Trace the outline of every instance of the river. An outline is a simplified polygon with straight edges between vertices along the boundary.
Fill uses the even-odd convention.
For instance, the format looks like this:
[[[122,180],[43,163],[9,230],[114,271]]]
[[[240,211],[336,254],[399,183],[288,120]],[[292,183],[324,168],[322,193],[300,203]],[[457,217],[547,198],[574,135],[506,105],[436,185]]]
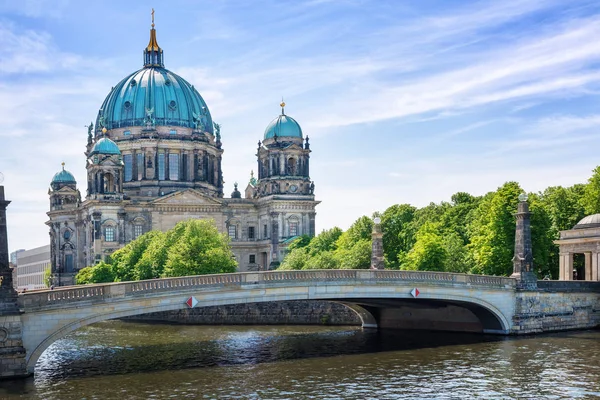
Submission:
[[[37,364],[35,377],[25,380],[0,382],[0,399],[41,399],[45,400],[94,399],[323,399],[406,399],[436,398],[443,399],[484,398],[591,398],[600,396],[600,331],[567,332],[525,337],[503,337],[466,334],[363,330],[352,327],[295,326],[223,326],[155,325],[116,321],[107,321],[84,328],[53,344],[42,356]]]

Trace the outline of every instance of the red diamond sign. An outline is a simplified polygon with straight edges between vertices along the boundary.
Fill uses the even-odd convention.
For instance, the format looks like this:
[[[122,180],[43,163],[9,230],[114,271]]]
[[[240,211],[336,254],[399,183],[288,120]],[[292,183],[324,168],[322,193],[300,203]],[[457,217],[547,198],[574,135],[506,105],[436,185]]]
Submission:
[[[415,298],[417,298],[419,296],[420,292],[417,288],[415,288],[409,293]]]
[[[197,299],[196,298],[192,296],[193,297],[188,298],[185,303],[190,308],[194,308],[198,303]]]

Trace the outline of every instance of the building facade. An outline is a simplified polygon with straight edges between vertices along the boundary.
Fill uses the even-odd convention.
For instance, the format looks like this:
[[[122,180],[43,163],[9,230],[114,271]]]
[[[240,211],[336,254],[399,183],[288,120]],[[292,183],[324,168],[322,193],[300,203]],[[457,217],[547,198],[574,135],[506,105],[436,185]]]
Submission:
[[[51,268],[50,261],[50,245],[47,245],[28,250],[22,250],[17,253],[16,268],[16,290],[30,290],[46,288],[46,277],[47,271]]]
[[[185,80],[164,67],[163,51],[158,45],[153,23],[148,46],[144,50],[144,67],[130,74],[113,87],[98,112],[95,125],[90,123],[86,149],[87,189],[83,197],[73,175],[63,167],[52,179],[49,192],[50,256],[54,285],[74,284],[74,275],[82,268],[94,264],[149,230],[168,230],[181,220],[192,219],[213,219],[220,231],[228,234],[240,271],[269,269],[279,264],[289,239],[304,234],[315,236],[315,207],[314,186],[309,173],[310,145],[299,124],[285,113],[285,103],[281,103],[281,114],[268,125],[256,151],[258,178],[252,173],[243,197],[236,184],[230,198],[224,198],[221,163],[223,154],[220,125],[214,122],[207,105],[196,89]]]

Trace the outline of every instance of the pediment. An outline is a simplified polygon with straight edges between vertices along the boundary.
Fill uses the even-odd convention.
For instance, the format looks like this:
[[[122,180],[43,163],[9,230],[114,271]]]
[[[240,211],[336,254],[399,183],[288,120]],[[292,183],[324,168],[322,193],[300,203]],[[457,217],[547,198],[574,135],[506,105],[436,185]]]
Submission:
[[[221,205],[221,201],[210,197],[196,190],[192,189],[186,189],[179,191],[175,192],[157,199],[153,201],[154,204],[167,205]]]
[[[303,147],[295,143],[293,143],[286,147],[286,150],[303,150]]]
[[[78,192],[78,190],[77,189],[73,189],[67,186],[64,186],[59,189],[52,192],[55,194],[77,194]]]

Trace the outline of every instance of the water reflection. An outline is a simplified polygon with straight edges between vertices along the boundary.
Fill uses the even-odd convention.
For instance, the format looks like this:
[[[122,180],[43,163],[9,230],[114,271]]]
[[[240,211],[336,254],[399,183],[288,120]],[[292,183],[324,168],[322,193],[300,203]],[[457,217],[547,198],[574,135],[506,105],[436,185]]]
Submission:
[[[85,328],[56,343],[44,353],[37,366],[35,379],[7,384],[0,389],[0,398],[65,399],[227,398],[274,399],[321,398],[365,399],[370,398],[503,398],[526,397],[582,398],[600,396],[600,333],[595,331],[562,333],[537,337],[513,338],[445,333],[374,331],[337,327],[215,327],[168,325],[151,325],[110,321]]]

